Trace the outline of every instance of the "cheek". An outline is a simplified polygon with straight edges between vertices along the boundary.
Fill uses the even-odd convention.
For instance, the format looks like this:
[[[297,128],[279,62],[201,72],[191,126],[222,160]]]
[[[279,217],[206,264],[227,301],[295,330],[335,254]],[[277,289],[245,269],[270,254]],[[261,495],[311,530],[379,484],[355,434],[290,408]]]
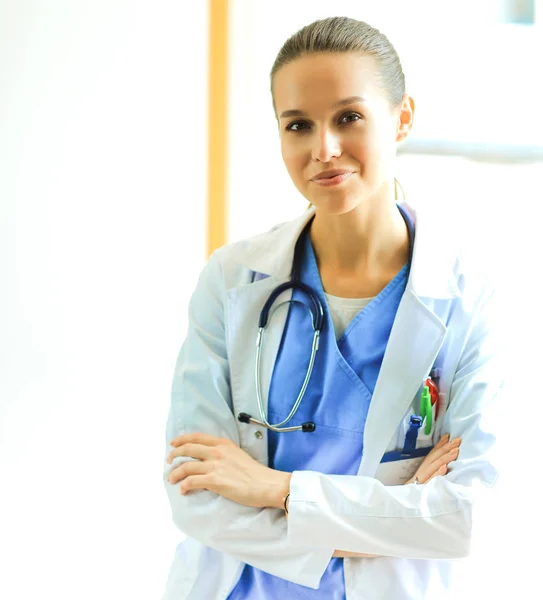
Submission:
[[[394,157],[396,149],[392,136],[384,126],[382,130],[378,129],[368,132],[367,141],[365,145],[365,149],[368,159],[379,168],[386,167]],[[367,151],[371,148],[371,152]]]
[[[351,157],[355,162],[359,164],[362,175],[369,175],[378,171],[382,171],[383,163],[389,159],[385,154],[385,150],[378,140],[369,140],[365,138],[363,141],[355,141],[344,148],[344,155]]]
[[[306,164],[305,154],[299,146],[284,143],[281,147],[281,151],[283,160],[288,172],[293,180],[297,181],[303,178],[303,174]]]

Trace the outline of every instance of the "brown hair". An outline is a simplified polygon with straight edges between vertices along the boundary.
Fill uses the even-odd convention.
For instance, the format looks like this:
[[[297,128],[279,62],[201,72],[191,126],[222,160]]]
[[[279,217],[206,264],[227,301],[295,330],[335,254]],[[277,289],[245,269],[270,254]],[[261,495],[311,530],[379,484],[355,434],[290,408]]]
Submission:
[[[281,67],[304,55],[325,52],[335,53],[354,52],[373,57],[376,61],[380,83],[389,101],[391,107],[399,106],[405,93],[405,78],[398,54],[386,36],[377,29],[364,22],[347,17],[331,17],[322,20],[318,20],[304,27],[287,39],[277,55],[270,74],[270,83],[272,87],[274,75]]]

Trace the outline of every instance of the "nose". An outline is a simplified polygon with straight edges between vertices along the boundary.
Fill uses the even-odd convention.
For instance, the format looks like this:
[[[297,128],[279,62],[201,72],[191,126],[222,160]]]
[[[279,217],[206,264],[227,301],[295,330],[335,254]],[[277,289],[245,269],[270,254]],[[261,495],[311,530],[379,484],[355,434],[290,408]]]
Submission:
[[[341,153],[339,136],[329,129],[323,127],[314,137],[312,151],[312,158],[321,162],[329,162],[332,157],[339,157]]]

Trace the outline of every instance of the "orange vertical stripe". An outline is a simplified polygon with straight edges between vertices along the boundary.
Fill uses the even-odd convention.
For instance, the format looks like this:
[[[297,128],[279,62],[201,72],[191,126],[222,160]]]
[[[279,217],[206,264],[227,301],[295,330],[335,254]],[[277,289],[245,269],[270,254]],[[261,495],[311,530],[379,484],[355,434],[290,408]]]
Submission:
[[[227,104],[228,98],[228,46],[229,4],[228,0],[209,0],[209,58],[208,107],[208,163],[207,167],[208,189],[207,244],[208,256],[216,249],[226,243],[227,178],[228,116]]]

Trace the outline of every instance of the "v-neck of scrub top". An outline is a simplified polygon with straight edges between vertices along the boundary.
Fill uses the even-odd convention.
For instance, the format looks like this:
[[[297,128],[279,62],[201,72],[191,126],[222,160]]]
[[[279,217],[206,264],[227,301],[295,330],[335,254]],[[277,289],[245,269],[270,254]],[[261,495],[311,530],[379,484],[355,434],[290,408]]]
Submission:
[[[280,432],[268,431],[268,467],[288,472],[299,470],[311,470],[327,474],[356,475],[362,458],[364,429],[370,403],[390,333],[407,280],[408,265],[404,266],[382,291],[357,313],[337,341],[309,233],[306,228],[300,267],[300,279],[318,294],[325,310],[325,317],[311,377],[297,413],[286,425],[291,426],[312,420],[316,426],[315,432]],[[291,411],[304,381],[310,358],[313,338],[312,318],[307,309],[310,300],[298,289],[294,289],[278,353],[273,370],[268,397],[268,421],[273,424],[283,421]],[[345,587],[342,558],[331,558],[317,590],[294,584],[247,565],[227,600],[242,600],[246,598],[273,599],[280,597],[292,599],[345,600]]]
[[[359,466],[352,463],[345,473],[346,464],[335,459],[334,447],[339,441],[347,438],[358,440],[358,463],[361,458],[363,447],[362,439],[367,414],[392,326],[407,280],[408,264],[404,265],[383,290],[355,315],[340,338],[336,340],[333,322],[328,306],[308,228],[305,233],[300,269],[300,280],[314,290],[319,296],[325,311],[325,317],[310,381],[297,412],[287,425],[297,425],[312,420],[316,425],[316,431],[309,433],[299,432],[279,433],[269,430],[268,435],[269,467],[290,472],[299,469],[315,470],[330,474],[355,474]],[[310,359],[313,336],[313,327],[306,294],[294,288],[277,357],[271,378],[268,402],[268,421],[273,424],[283,421],[289,414],[302,386]],[[296,453],[289,456],[285,450],[296,440]]]
[[[326,299],[334,327],[335,335],[337,341],[341,338],[350,322],[351,322],[355,315],[359,313],[373,298],[345,298],[334,296],[325,292]]]

